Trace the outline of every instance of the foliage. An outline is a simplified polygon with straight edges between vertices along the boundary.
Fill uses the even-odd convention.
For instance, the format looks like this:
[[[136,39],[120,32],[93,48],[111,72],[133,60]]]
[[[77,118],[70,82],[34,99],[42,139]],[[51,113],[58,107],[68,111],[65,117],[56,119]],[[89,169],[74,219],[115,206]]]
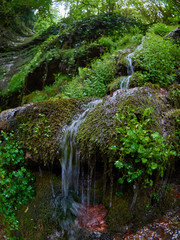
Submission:
[[[121,112],[117,113],[116,118],[119,122],[121,126],[116,129],[120,136],[120,141],[123,147],[119,148],[115,146],[111,146],[112,150],[119,151],[120,155],[120,159],[115,162],[115,166],[120,170],[123,175],[118,182],[122,184],[126,179],[129,184],[134,181],[143,184],[145,187],[148,183],[152,187],[154,183],[154,178],[163,177],[170,157],[175,156],[176,152],[171,149],[173,149],[159,133],[151,130],[146,129],[148,124],[150,124],[151,120],[150,114],[152,114],[153,110],[152,108],[147,108],[141,113],[141,117],[137,114],[135,110],[128,107],[126,107],[126,111]]]
[[[81,43],[85,40],[88,42],[95,40],[103,36],[107,36],[122,35],[129,32],[131,28],[136,26],[137,27],[141,29],[145,28],[144,27],[141,22],[142,21],[136,21],[136,20],[132,18],[128,18],[118,13],[111,13],[107,14],[103,14],[95,15],[78,20],[71,21],[69,24],[68,19],[68,18],[61,21],[60,31],[59,34],[59,38],[60,42],[66,42],[66,41],[70,42],[71,46],[71,48],[74,44]]]
[[[52,136],[52,132],[50,126],[49,124],[48,126],[48,122],[44,114],[39,113],[38,116],[39,120],[36,124],[36,125],[31,126],[31,128],[30,129],[30,124],[28,128],[27,129],[27,125],[24,123],[21,124],[19,128],[20,128],[23,134],[26,135],[27,140],[34,139],[32,140],[37,141],[38,140],[40,144],[40,140],[43,136],[43,140],[44,142],[44,138],[50,138]],[[33,150],[36,155],[38,152],[38,150],[33,146],[29,144],[27,147],[29,151],[30,150],[34,149]]]
[[[29,0],[25,1],[21,0],[15,0],[11,1],[7,0],[1,0],[0,9],[0,20],[2,25],[9,26],[12,24],[16,23],[16,19],[20,19],[21,22],[25,22],[26,24],[31,21],[36,19],[35,18],[34,11],[38,9],[40,12],[44,11],[48,12],[49,8],[50,5],[52,1],[50,0],[38,0],[40,1],[33,0]]]
[[[70,98],[74,97],[78,97],[93,96],[102,97],[105,95],[108,84],[114,79],[115,69],[115,64],[113,59],[108,59],[103,60],[98,59],[92,63],[91,64],[91,68],[79,68],[79,75],[74,78],[70,84],[66,86],[64,91],[62,97],[66,98],[66,97]]]
[[[107,0],[100,0],[102,1],[94,0],[79,0],[78,3],[73,0],[64,0],[69,7],[69,15],[74,19],[80,19],[85,17],[89,17],[95,14],[99,15],[103,13],[120,13],[125,15],[129,17],[133,17],[141,19],[143,22],[150,23],[161,21],[161,19],[167,22],[170,18],[178,16],[178,11],[180,11],[180,7],[178,1],[179,0],[173,0],[169,1],[165,0],[154,1],[148,0],[128,0],[124,1],[124,0],[120,1],[112,0],[111,1]]]
[[[8,230],[13,230],[18,229],[18,221],[16,217],[16,212],[19,207],[23,204],[23,205],[27,203],[33,197],[34,193],[32,185],[33,178],[32,178],[30,173],[25,167],[24,157],[24,153],[18,141],[15,140],[14,132],[8,133],[1,131],[0,150],[0,211],[3,215],[3,219],[5,226],[9,226]]]
[[[180,59],[180,54],[179,47],[176,45],[170,40],[165,40],[158,36],[157,35],[148,33],[146,36],[145,40],[143,42],[143,49],[139,51],[137,51],[135,56],[135,60],[143,71],[144,77],[145,82],[149,82],[156,83],[163,87],[167,87],[168,85],[172,84],[175,79],[176,75],[175,70],[177,68],[178,62]]]
[[[126,16],[138,18],[142,20],[142,22],[149,24],[160,22],[170,23],[172,19],[177,17],[178,20],[179,18],[179,14],[180,8],[178,11],[178,4],[170,4],[173,2],[177,2],[177,0],[170,0],[172,1],[164,0],[155,1],[149,0],[128,0],[124,2],[123,11]]]
[[[140,44],[142,40],[143,35],[141,34],[133,34],[132,36],[132,33],[128,33],[130,34],[126,34],[123,36],[119,37],[118,41],[117,42],[117,48],[122,49],[129,47],[133,45]]]
[[[117,45],[116,44],[112,39],[111,37],[102,37],[98,40],[98,44],[99,43],[104,47],[106,48],[106,51],[110,51],[112,48],[116,48]]]
[[[160,35],[162,37],[164,36],[175,29],[175,26],[169,26],[161,22],[161,23],[154,24],[149,30],[149,32],[153,33],[157,35]]]

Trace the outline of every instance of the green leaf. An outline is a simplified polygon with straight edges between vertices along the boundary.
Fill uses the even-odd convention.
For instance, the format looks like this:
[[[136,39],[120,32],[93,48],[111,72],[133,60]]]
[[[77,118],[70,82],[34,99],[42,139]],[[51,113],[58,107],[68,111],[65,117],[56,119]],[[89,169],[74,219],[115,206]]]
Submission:
[[[147,159],[146,158],[142,158],[142,162],[143,164],[147,163]]]
[[[160,136],[158,132],[156,132],[150,135],[155,139],[155,138],[159,138]]]
[[[114,145],[112,145],[112,147],[111,145],[109,149],[112,150],[116,150],[118,148]]]
[[[122,162],[118,161],[116,161],[115,164],[116,167],[120,169],[124,167],[124,164]]]
[[[157,169],[158,166],[157,163],[152,162],[151,164],[151,168],[154,170]]]
[[[123,178],[119,178],[118,181],[121,185],[122,184],[124,183],[124,179]]]

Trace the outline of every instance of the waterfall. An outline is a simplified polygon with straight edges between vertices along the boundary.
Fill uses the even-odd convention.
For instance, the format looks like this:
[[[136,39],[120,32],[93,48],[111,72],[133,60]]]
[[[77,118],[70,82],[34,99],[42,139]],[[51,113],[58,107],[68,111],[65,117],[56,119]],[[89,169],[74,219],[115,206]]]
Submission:
[[[80,126],[85,120],[87,116],[91,109],[92,109],[99,103],[103,101],[101,100],[97,100],[88,104],[87,109],[81,114],[79,116],[76,120],[74,120],[70,126],[67,126],[64,132],[64,136],[62,142],[62,148],[63,154],[61,159],[60,160],[61,167],[62,169],[61,180],[62,190],[62,194],[64,198],[68,197],[69,191],[74,191],[77,195],[79,192],[79,185],[80,165],[80,153],[79,153],[76,141],[76,135]]]
[[[136,50],[141,50],[143,46],[143,44],[144,36],[141,43],[137,48],[136,48],[134,52],[133,52],[127,55],[125,58],[127,61],[127,76],[123,76],[121,81],[120,88],[121,89],[128,89],[129,87],[129,81],[131,77],[134,72],[133,63],[133,58],[135,54],[135,51],[138,51]]]
[[[89,198],[90,193],[88,192],[91,190],[84,189],[83,183],[79,181],[80,177],[80,173],[82,175],[84,174],[84,170],[80,168],[80,153],[76,141],[76,137],[78,130],[80,126],[85,120],[88,114],[98,103],[102,102],[102,100],[97,100],[88,104],[85,111],[79,115],[76,119],[72,121],[71,125],[64,127],[64,135],[61,144],[62,152],[62,156],[60,160],[61,168],[61,188],[58,192],[53,189],[53,186],[51,186],[52,192],[52,198],[53,218],[58,222],[61,227],[62,231],[69,231],[69,230],[73,224],[74,220],[74,216],[77,216],[80,207],[85,198]],[[86,194],[87,197],[83,196]]]

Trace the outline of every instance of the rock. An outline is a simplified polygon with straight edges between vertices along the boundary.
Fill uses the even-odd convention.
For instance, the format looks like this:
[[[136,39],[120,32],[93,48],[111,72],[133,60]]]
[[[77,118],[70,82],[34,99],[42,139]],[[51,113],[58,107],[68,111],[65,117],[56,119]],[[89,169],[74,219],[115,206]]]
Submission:
[[[179,44],[180,44],[180,27],[177,28],[171,32],[167,35],[164,37],[168,39],[169,38],[173,38],[174,42],[174,43]]]
[[[116,62],[116,71],[115,76],[116,78],[120,76],[126,76],[127,74],[127,65],[128,61],[125,57],[129,52],[130,54],[130,49],[125,49],[125,51],[119,50],[121,51],[118,51],[114,57]]]
[[[0,115],[0,130],[11,130],[11,126],[13,123],[17,115],[22,114],[23,114],[24,111],[28,109],[28,108],[33,106],[33,103],[25,105],[24,106],[15,108],[13,109],[9,109],[1,112]]]
[[[145,82],[144,83],[143,74],[139,72],[135,72],[135,74],[134,72],[130,78],[129,82],[129,86],[130,88],[139,87],[143,86]]]
[[[77,114],[82,111],[85,105],[93,99],[77,99],[50,101],[39,102],[27,104],[17,108],[11,109],[1,112],[0,117],[0,130],[9,131],[13,130],[16,132],[16,136],[19,140],[25,151],[25,158],[28,162],[30,166],[41,166],[48,165],[54,162],[60,169],[59,157],[60,159],[61,151],[56,152],[60,147],[60,143],[63,132],[63,126],[70,123],[73,117]]]

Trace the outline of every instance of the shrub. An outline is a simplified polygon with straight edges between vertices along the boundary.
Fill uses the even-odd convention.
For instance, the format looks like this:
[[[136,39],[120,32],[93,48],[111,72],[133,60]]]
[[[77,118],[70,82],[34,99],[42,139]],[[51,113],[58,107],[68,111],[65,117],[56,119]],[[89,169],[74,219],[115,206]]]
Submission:
[[[99,97],[103,97],[106,93],[106,89],[109,83],[113,80],[114,80],[115,68],[114,60],[112,59],[107,59],[109,58],[102,60],[97,60],[93,63],[91,64],[91,68],[79,68],[79,75],[78,75],[66,86],[64,91],[62,95],[63,98],[72,98],[90,96],[88,97],[94,96]]]
[[[8,226],[8,231],[18,229],[18,225],[19,225],[18,221],[16,217],[16,211],[22,204],[26,204],[33,196],[34,192],[33,188],[31,184],[32,184],[33,179],[30,174],[25,167],[24,158],[24,154],[19,143],[15,140],[13,131],[9,134],[5,133],[6,132],[1,131],[0,150],[0,211],[3,216],[3,222],[5,226]]]
[[[116,43],[114,42],[113,41],[111,37],[101,37],[98,41],[98,43],[102,44],[102,46],[106,48],[107,51],[110,51],[111,49],[116,47]]]
[[[143,43],[143,49],[139,51],[137,51],[135,56],[135,60],[140,66],[140,67],[143,71],[145,82],[159,83],[158,84],[163,87],[167,87],[168,85],[172,84],[176,77],[175,70],[177,68],[178,62],[180,59],[180,54],[179,47],[171,42],[170,40],[163,40],[161,37],[154,34],[147,34],[147,35]]]
[[[162,37],[164,36],[175,29],[175,26],[169,26],[163,23],[156,23],[158,24],[154,24],[149,30],[149,32],[154,33]]]
[[[117,128],[117,132],[121,135],[120,141],[122,146],[120,149],[115,146],[111,146],[111,148],[119,152],[120,158],[115,162],[115,166],[121,171],[122,175],[119,179],[119,183],[123,183],[125,179],[129,183],[133,182],[138,183],[144,186],[148,185],[153,186],[154,180],[160,178],[158,177],[163,177],[165,171],[168,164],[169,157],[176,155],[176,152],[172,150],[172,146],[168,144],[166,140],[158,132],[154,132],[146,129],[151,120],[150,114],[152,114],[153,108],[146,108],[142,113],[141,118],[138,113],[137,116],[134,109],[127,107],[125,113],[121,112],[116,114],[116,118],[120,123],[120,127]]]

